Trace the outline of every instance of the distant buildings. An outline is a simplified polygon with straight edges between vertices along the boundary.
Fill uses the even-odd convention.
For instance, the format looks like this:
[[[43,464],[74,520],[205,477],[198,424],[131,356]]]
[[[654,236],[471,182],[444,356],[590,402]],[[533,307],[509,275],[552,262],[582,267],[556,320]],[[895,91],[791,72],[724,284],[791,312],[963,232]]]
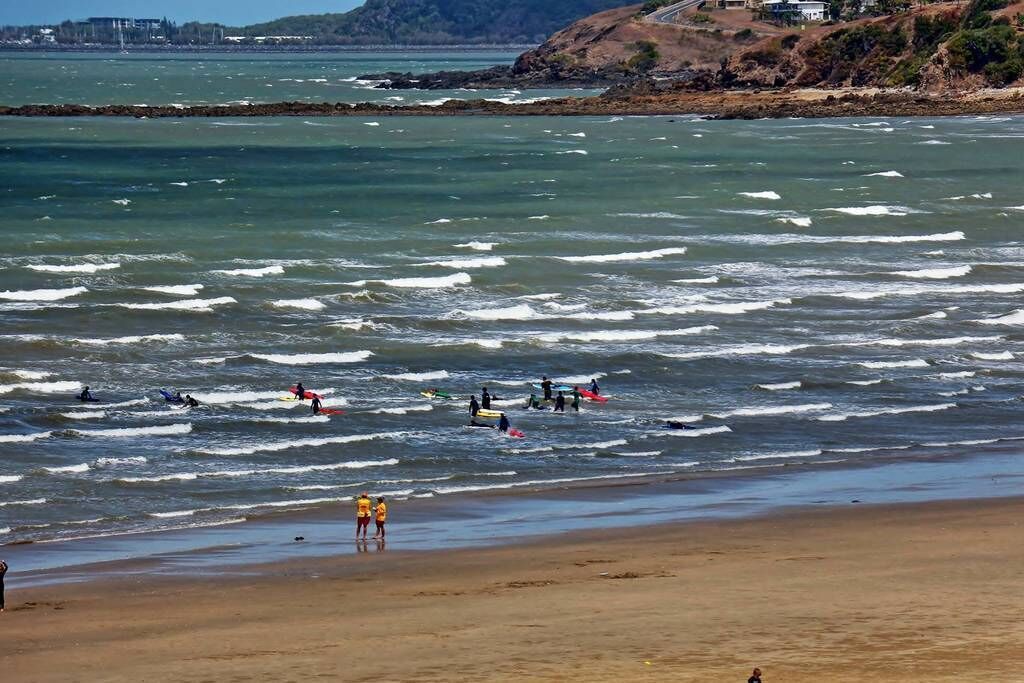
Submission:
[[[819,0],[764,0],[761,6],[775,16],[781,16],[786,15],[793,16],[798,14],[804,21],[826,21],[829,17],[829,3]]]

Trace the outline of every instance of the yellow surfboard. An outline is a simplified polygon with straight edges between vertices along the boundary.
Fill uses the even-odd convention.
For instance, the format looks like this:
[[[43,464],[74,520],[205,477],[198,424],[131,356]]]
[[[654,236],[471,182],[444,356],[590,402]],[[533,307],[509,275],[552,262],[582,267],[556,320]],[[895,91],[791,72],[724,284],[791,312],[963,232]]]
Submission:
[[[476,417],[487,418],[499,418],[505,413],[498,411],[487,409],[481,409],[477,412]]]

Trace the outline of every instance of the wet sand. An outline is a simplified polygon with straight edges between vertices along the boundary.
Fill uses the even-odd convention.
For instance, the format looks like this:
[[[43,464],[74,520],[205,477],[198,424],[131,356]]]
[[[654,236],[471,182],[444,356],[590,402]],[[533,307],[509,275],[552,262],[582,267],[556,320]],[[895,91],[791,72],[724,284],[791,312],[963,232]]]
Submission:
[[[22,681],[180,681],[433,680],[740,681],[758,664],[766,681],[984,681],[1005,679],[1024,665],[1024,627],[1018,618],[1024,607],[1024,499],[993,500],[805,510],[752,519],[583,532],[505,547],[428,552],[400,552],[369,542],[367,554],[248,567],[211,577],[133,577],[19,590],[9,580],[8,611],[0,616],[3,633],[0,667],[7,679]]]

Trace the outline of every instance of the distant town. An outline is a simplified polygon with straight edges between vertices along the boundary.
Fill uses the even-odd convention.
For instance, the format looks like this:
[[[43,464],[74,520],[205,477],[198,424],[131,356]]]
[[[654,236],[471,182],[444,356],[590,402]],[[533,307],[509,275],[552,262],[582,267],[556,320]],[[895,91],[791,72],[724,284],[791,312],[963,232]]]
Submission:
[[[231,29],[221,24],[190,22],[179,25],[165,18],[99,17],[90,17],[84,20],[74,21],[68,20],[56,25],[12,26],[0,27],[0,43],[9,46],[41,47],[102,45],[106,46],[147,45],[291,45],[306,44],[314,41],[314,36],[290,35],[256,36],[242,35],[232,35]]]

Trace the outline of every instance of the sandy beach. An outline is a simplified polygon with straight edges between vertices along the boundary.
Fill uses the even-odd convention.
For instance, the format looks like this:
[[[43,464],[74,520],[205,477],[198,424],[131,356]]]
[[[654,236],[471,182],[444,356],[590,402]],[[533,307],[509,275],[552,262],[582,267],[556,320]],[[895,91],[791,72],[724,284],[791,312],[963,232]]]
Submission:
[[[11,681],[60,681],[337,680],[441,681],[445,680],[740,681],[759,665],[766,681],[984,681],[1002,679],[1022,665],[1024,629],[1020,624],[1024,551],[1022,498],[797,511],[752,519],[585,532],[496,548],[413,553],[371,544],[363,555],[262,565],[211,577],[131,578],[19,590],[10,580],[0,667]]]

